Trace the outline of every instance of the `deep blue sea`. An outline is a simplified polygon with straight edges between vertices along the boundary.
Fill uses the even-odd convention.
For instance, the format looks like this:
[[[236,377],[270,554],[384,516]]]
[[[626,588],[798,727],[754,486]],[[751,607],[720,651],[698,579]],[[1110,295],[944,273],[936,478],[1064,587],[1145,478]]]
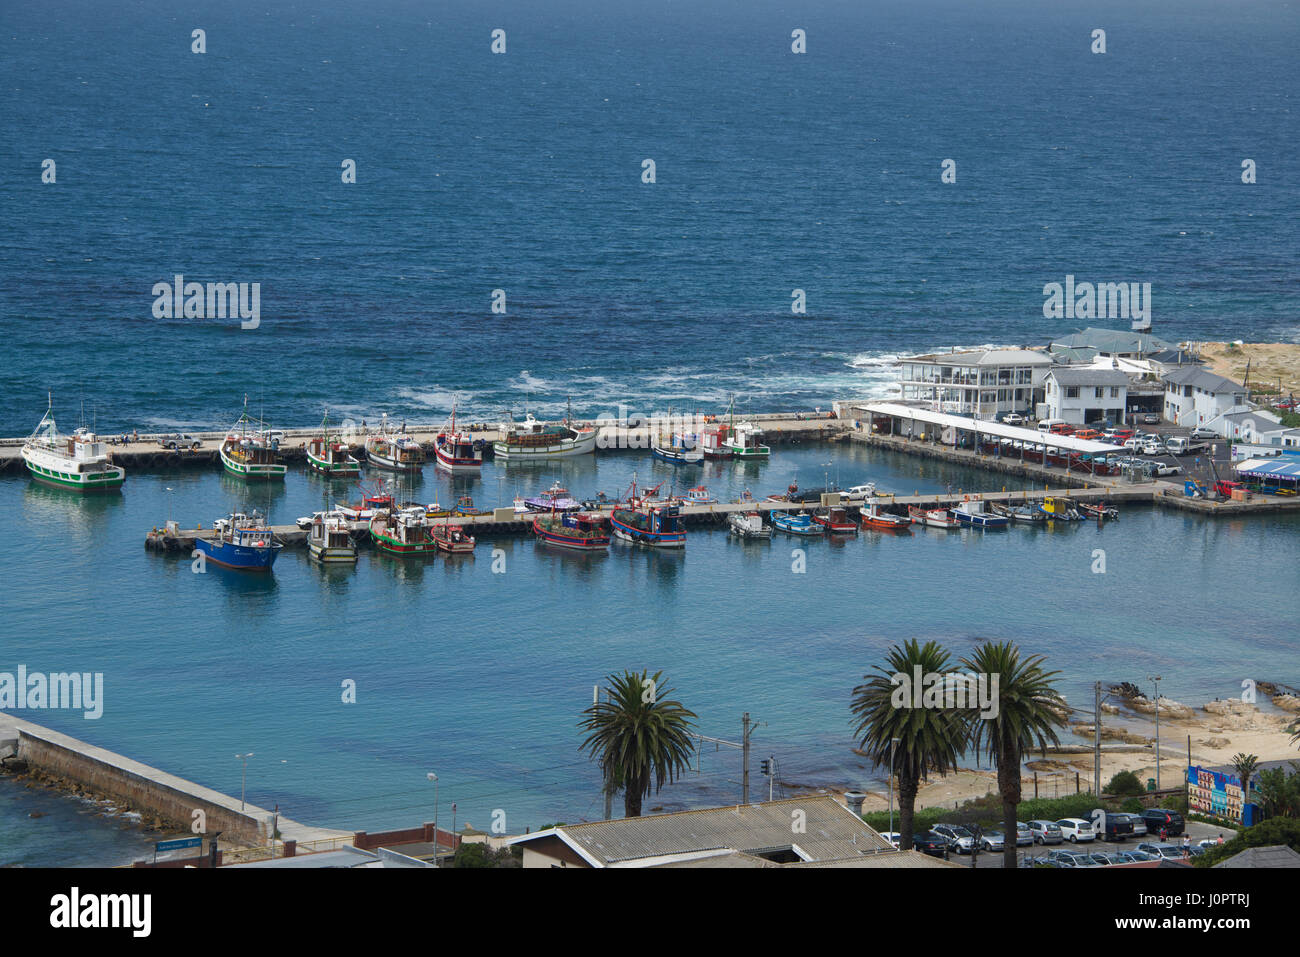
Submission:
[[[1126,327],[1125,321],[1044,319],[1042,286],[1065,279],[1151,282],[1153,331],[1169,340],[1300,340],[1299,11],[1294,3],[1136,2],[661,2],[208,4],[68,2],[0,8],[0,435],[27,435],[52,392],[62,425],[93,417],[101,431],[224,428],[247,397],[276,426],[313,425],[321,416],[441,421],[457,396],[462,416],[493,422],[506,410],[581,414],[695,409],[792,410],[889,390],[891,356],[950,345],[1039,344],[1086,324]],[[1220,693],[1246,670],[1296,683],[1292,600],[1271,569],[1296,567],[1294,520],[1210,523],[1137,509],[1109,528],[815,544],[807,576],[793,577],[786,543],[752,549],[704,532],[678,557],[619,552],[590,564],[538,554],[532,542],[505,542],[509,572],[493,576],[490,559],[409,568],[367,555],[355,570],[322,573],[287,553],[268,583],[189,574],[188,564],[145,554],[142,535],[168,516],[208,522],[250,494],[215,474],[130,477],[120,500],[80,503],[6,477],[0,503],[14,533],[0,552],[0,664],[105,671],[112,705],[98,723],[54,715],[48,723],[211,786],[238,786],[236,751],[258,752],[256,799],[309,822],[370,828],[429,817],[424,771],[436,768],[463,824],[505,807],[512,827],[598,814],[595,776],[577,750],[575,719],[601,674],[626,667],[664,669],[712,736],[735,737],[747,708],[795,781],[869,780],[848,748],[845,696],[889,643],[913,634],[942,636],[960,650],[982,635],[1010,636],[1051,656],[1077,696],[1093,680],[1167,668],[1172,696]],[[720,494],[820,483],[823,469],[902,490],[1005,482],[841,447],[782,449],[760,473],[708,476]],[[260,283],[260,326],[213,318],[154,318],[154,284],[187,281]],[[617,491],[650,461],[622,454],[525,477],[488,469],[473,493],[485,502],[564,479],[575,490]],[[664,793],[665,806],[733,799],[735,769],[711,755],[701,777]],[[263,507],[285,522],[318,506],[321,489],[298,472]],[[66,859],[13,848],[29,826],[0,803],[0,862]],[[360,686],[357,706],[334,704],[346,676]],[[1090,549],[1105,546],[1112,571],[1090,575]],[[792,30],[806,30],[807,54],[791,53]],[[1090,53],[1095,28],[1106,30],[1107,53]],[[205,30],[206,53],[191,53],[192,30]],[[1257,183],[1242,183],[1242,160],[1255,160]],[[495,28],[506,30],[506,53],[490,52]],[[956,161],[956,183],[940,182],[944,159]],[[791,313],[794,289],[805,291],[807,314]],[[343,161],[356,161],[356,183],[341,182]],[[1186,614],[1208,598],[1223,612]]]

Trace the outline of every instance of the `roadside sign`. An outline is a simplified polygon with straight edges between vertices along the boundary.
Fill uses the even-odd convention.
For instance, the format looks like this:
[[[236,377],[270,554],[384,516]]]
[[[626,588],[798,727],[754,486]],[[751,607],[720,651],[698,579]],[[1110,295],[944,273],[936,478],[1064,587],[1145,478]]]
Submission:
[[[170,840],[166,841],[156,842],[155,849],[155,854],[177,850],[191,848],[202,848],[202,837],[194,837],[194,838]]]

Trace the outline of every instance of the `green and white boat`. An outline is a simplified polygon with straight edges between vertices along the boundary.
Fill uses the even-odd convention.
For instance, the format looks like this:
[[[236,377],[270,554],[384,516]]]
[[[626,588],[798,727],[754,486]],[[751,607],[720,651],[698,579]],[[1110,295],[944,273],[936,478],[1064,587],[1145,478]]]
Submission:
[[[306,446],[306,454],[309,466],[314,471],[332,477],[350,478],[359,477],[361,466],[359,460],[352,455],[350,446],[337,435],[331,435],[327,413],[321,424],[322,434],[311,439]]]
[[[734,396],[732,396],[728,409],[729,425],[726,437],[720,439],[716,457],[738,459],[748,461],[769,459],[771,452],[770,447],[759,442],[759,438],[764,432],[751,422],[734,423]]]
[[[279,462],[277,453],[279,442],[276,434],[262,427],[261,423],[249,416],[246,407],[239,419],[231,428],[221,446],[220,457],[224,470],[237,477],[250,481],[283,481],[288,468]]]
[[[59,435],[53,415],[52,398],[50,407],[32,435],[23,446],[21,453],[31,477],[44,484],[86,493],[119,491],[125,479],[125,469],[112,464],[111,454],[96,434],[81,427],[70,436]]]

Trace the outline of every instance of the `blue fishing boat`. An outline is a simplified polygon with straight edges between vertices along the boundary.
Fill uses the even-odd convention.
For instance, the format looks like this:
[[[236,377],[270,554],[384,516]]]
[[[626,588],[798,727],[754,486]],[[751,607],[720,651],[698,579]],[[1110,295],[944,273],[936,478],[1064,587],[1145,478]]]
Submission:
[[[232,514],[230,523],[226,528],[218,530],[216,538],[210,539],[200,537],[195,539],[195,547],[205,559],[227,568],[258,572],[270,572],[276,558],[284,546],[274,541],[271,529],[238,522]]]
[[[686,543],[686,533],[679,504],[650,499],[649,495],[637,498],[635,480],[626,506],[614,509],[610,519],[613,535],[625,541],[660,548],[683,548]]]
[[[673,464],[702,464],[704,460],[704,451],[697,436],[692,433],[674,432],[665,443],[665,437],[661,435],[652,444],[652,455]]]
[[[973,527],[988,528],[1004,528],[1010,525],[1010,520],[1007,516],[996,515],[985,509],[983,500],[965,500],[954,507],[952,511],[959,523]]]
[[[771,526],[780,531],[790,534],[806,536],[815,536],[823,534],[822,527],[813,523],[811,516],[805,513],[793,514],[774,510],[771,515]]]

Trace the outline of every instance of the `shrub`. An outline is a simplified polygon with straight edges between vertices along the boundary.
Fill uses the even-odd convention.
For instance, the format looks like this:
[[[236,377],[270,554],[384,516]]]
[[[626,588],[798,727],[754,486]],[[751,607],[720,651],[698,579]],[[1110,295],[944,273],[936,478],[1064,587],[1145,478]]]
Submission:
[[[1300,820],[1291,818],[1273,818],[1239,832],[1232,840],[1208,848],[1205,854],[1195,860],[1196,867],[1209,867],[1250,847],[1285,845],[1300,853]]]
[[[1122,797],[1139,796],[1145,793],[1145,788],[1137,774],[1131,771],[1121,771],[1114,775],[1110,781],[1103,789],[1103,793]]]
[[[1140,797],[1130,797],[1121,803],[1121,810],[1128,813],[1140,814],[1146,809]]]

